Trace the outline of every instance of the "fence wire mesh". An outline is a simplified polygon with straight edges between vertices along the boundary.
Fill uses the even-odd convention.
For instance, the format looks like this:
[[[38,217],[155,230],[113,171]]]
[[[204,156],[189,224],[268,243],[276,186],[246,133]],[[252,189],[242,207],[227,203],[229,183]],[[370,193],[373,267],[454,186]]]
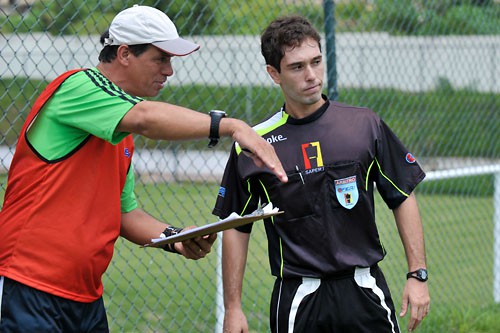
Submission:
[[[500,270],[500,175],[500,2],[492,0],[431,1],[403,0],[323,0],[254,0],[244,1],[197,0],[130,1],[84,0],[69,1],[1,0],[0,5],[0,103],[2,110],[0,125],[0,191],[5,191],[8,170],[22,124],[34,100],[49,81],[67,69],[95,66],[101,46],[99,39],[117,12],[136,3],[153,6],[166,12],[176,24],[180,34],[202,45],[201,50],[187,57],[174,58],[174,74],[157,100],[166,101],[206,112],[212,109],[221,109],[252,124],[277,110],[283,102],[279,90],[268,77],[260,51],[259,34],[270,21],[281,15],[298,13],[308,17],[323,35],[322,44],[328,67],[326,94],[345,103],[370,107],[382,117],[419,159],[427,173],[453,169],[474,171],[434,178],[420,185],[417,190],[426,236],[432,310],[420,328],[420,332],[442,332],[465,324],[452,321],[475,309],[485,309],[500,301],[500,283],[495,273]],[[120,240],[116,243],[114,258],[104,278],[106,305],[111,332],[211,332],[220,330],[221,299],[219,255],[216,250],[203,261],[190,261],[164,252],[147,249]],[[152,215],[175,225],[183,226],[213,222],[212,209],[231,143],[227,139],[214,151],[206,149],[206,142],[159,142],[137,137],[134,167],[137,175],[136,194],[141,206]],[[244,285],[243,306],[253,332],[268,332],[268,306],[273,280],[268,270],[267,245],[263,225],[254,227]],[[390,212],[380,200],[376,211],[380,232],[388,254],[382,264],[398,309],[407,268],[403,250]],[[406,326],[406,319],[401,319],[401,327]]]

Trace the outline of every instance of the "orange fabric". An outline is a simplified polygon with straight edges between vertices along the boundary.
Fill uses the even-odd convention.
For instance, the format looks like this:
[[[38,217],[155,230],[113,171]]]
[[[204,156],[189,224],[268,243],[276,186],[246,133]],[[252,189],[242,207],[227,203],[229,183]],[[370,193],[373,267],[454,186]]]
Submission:
[[[120,199],[130,165],[134,147],[132,136],[128,136],[117,145],[113,145],[92,135],[66,158],[56,162],[48,163],[38,158],[30,148],[25,138],[27,126],[64,80],[75,71],[71,71],[53,81],[40,96],[30,113],[22,130],[9,172],[8,184],[3,208],[0,214],[0,274],[37,289],[62,297],[82,302],[90,302],[99,298],[103,292],[101,277],[107,268],[112,257],[115,241],[119,235],[121,218]]]

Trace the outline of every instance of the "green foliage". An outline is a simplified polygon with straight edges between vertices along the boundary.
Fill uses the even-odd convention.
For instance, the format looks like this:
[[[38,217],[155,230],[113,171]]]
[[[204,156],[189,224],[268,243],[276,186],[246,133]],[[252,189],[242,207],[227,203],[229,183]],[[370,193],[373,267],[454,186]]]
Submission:
[[[412,93],[388,89],[346,89],[339,92],[339,101],[349,104],[368,107],[379,113],[401,139],[410,147],[417,156],[436,157],[473,157],[494,158],[500,156],[500,146],[496,143],[500,142],[500,118],[497,113],[500,108],[500,94],[483,93],[472,90],[456,90],[445,80],[441,80],[436,91]],[[232,87],[222,87],[194,85],[192,86],[167,86],[157,99],[185,106],[196,110],[205,111],[212,109],[224,109],[233,116],[254,124],[266,118],[278,110],[283,102],[279,88],[238,86]],[[0,135],[4,140],[3,144],[16,142],[18,132],[22,124],[20,113],[26,115],[30,104],[45,85],[44,82],[32,81],[26,82],[22,79],[0,80],[0,86],[7,92],[0,96],[0,106],[4,111],[4,118],[11,120],[0,127]],[[138,146],[170,148],[187,147],[198,149],[205,148],[205,142],[188,143],[178,142],[161,142],[137,138]],[[227,148],[228,142],[221,145],[221,149]],[[470,138],[470,140],[458,140],[458,138]]]
[[[207,32],[207,34],[220,35],[228,34],[245,35],[253,34],[258,35],[260,32],[270,20],[269,17],[276,17],[280,15],[280,8],[275,2],[271,2],[264,0],[251,0],[249,1],[230,1],[224,2],[218,1],[217,9],[214,13],[214,16],[217,22],[217,26]],[[261,10],[265,7],[265,11]]]
[[[379,31],[398,32],[405,34],[408,34],[416,30],[421,19],[417,10],[412,4],[412,0],[393,0],[389,1],[385,0],[375,0],[375,8],[372,15],[369,19],[373,25],[374,29]]]
[[[208,30],[212,29],[216,24],[213,15],[212,1],[204,0],[189,1],[183,0],[150,0],[148,1],[143,1],[142,4],[155,7],[165,12],[174,21],[180,35],[193,34],[203,34]]]
[[[324,14],[321,2],[296,1],[290,2],[259,0],[238,1],[202,0],[145,0],[139,1],[127,0],[119,2],[109,0],[36,1],[31,10],[23,14],[15,13],[0,19],[1,32],[18,32],[47,31],[54,35],[81,34],[100,34],[106,29],[117,12],[136,3],[153,6],[168,13],[176,24],[181,34],[222,35],[226,34],[245,35],[258,35],[271,20],[284,14],[301,14],[309,18],[318,29],[322,30]],[[385,31],[392,34],[421,35],[476,34],[500,34],[500,4],[491,0],[372,0],[352,0],[348,1],[335,2],[335,24],[337,32],[370,31]]]
[[[106,29],[113,15],[110,8],[103,1],[95,0],[75,2],[45,1],[36,1],[31,9],[22,15],[18,14],[12,14],[6,18],[9,24],[4,23],[7,31],[14,31],[18,33],[25,33],[35,31],[42,31],[49,32],[54,35],[83,34],[90,34],[94,33],[99,34]]]
[[[320,29],[323,27],[323,10],[321,6],[317,5],[305,5],[295,4],[295,2],[284,5],[281,1],[258,0],[250,0],[246,1],[218,1],[217,10],[214,11],[214,17],[217,23],[215,27],[206,29],[204,33],[210,35],[223,35],[227,34],[240,35],[259,35],[267,24],[274,19],[280,16],[290,14],[300,14],[309,18],[314,25]]]
[[[448,28],[448,31],[459,30],[463,34],[478,34],[482,35],[493,34],[500,34],[500,5],[496,3],[496,6],[491,8],[491,10],[485,10],[476,6],[462,6],[451,8],[445,15],[443,20]]]
[[[107,0],[93,0],[89,1],[37,1],[31,9],[23,14],[15,13],[0,19],[0,26],[4,32],[13,32],[24,33],[36,31],[44,31],[56,35],[81,34],[101,34],[109,25],[112,19],[117,12],[135,4],[149,5],[166,12],[175,23],[180,33],[184,35],[191,34],[219,35],[230,34],[245,35],[249,34],[258,35],[265,26],[275,17],[286,14],[301,14],[309,17],[316,26],[322,27],[322,10],[321,6],[305,5],[290,5],[284,6],[281,2],[261,0],[220,2],[215,0],[161,0],[125,1],[119,2]]]
[[[353,1],[342,1],[335,5],[336,30],[340,32],[346,31],[351,32],[367,31],[371,30],[367,24],[370,20],[374,8],[370,0],[355,0]]]
[[[462,1],[446,0],[438,1],[424,0],[420,1],[410,0],[375,0],[374,9],[366,19],[370,22],[363,26],[369,26],[378,31],[386,31],[393,34],[412,35],[446,35],[457,34],[461,35],[480,34],[500,34],[500,5],[491,1],[480,1],[466,0]]]
[[[500,146],[495,143],[500,142],[500,118],[497,113],[500,108],[500,95],[491,93],[481,93],[470,90],[456,90],[446,84],[445,80],[435,91],[416,93],[403,92],[389,89],[357,89],[341,90],[339,100],[348,104],[366,106],[379,113],[401,139],[419,156],[426,156],[483,157],[494,158],[500,156]]]
[[[186,1],[182,0],[159,0],[133,1],[129,0],[119,2],[108,0],[88,0],[84,1],[36,1],[30,10],[23,14],[15,13],[0,19],[1,31],[23,33],[38,31],[48,32],[54,35],[89,34],[100,34],[107,29],[116,13],[135,4],[141,4],[155,7],[166,12],[175,23],[181,33],[201,34],[205,29],[210,29],[215,23],[212,17],[212,10],[207,0]]]

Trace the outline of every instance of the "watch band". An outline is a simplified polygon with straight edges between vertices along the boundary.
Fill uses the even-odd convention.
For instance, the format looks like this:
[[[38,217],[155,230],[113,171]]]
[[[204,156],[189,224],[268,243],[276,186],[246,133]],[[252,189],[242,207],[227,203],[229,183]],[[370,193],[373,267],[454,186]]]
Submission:
[[[209,141],[208,147],[211,148],[217,145],[218,142],[220,137],[219,132],[219,128],[220,122],[222,118],[226,117],[226,113],[224,111],[216,110],[211,110],[209,113],[211,120],[210,126]]]

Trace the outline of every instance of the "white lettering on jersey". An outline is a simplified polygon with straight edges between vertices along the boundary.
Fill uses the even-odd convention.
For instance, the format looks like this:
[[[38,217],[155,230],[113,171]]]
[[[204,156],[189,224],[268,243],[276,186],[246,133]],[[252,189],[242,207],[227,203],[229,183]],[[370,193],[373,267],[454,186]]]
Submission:
[[[270,135],[272,136],[268,138],[265,140],[271,144],[273,143],[287,140],[287,138],[280,134],[278,135]]]

